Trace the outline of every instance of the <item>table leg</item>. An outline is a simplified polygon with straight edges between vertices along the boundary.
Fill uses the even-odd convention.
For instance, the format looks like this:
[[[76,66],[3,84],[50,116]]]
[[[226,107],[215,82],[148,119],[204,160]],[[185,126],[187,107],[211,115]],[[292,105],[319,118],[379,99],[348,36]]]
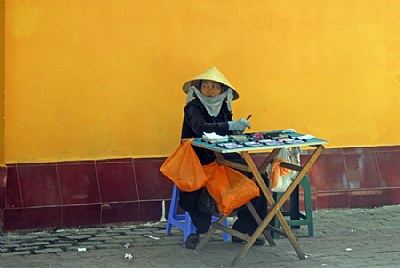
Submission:
[[[301,169],[294,181],[290,185],[285,193],[276,204],[273,198],[272,194],[266,186],[260,174],[248,152],[242,152],[242,156],[248,165],[255,178],[255,179],[261,190],[273,208],[256,230],[249,240],[232,262],[233,266],[241,258],[246,254],[257,238],[265,229],[274,216],[276,216],[280,222],[283,229],[287,235],[289,240],[294,248],[299,258],[303,260],[305,259],[304,253],[298,243],[296,238],[290,229],[280,210],[281,207],[300,182],[302,178],[308,171],[311,167],[322,151],[324,147],[320,144],[314,152]],[[263,165],[268,163],[264,161]]]
[[[250,212],[256,221],[258,225],[262,224],[262,220],[259,216],[257,212],[251,202],[249,202],[248,201],[247,206]],[[268,229],[264,229],[263,233],[265,238],[271,246],[275,246],[276,244],[273,239],[271,235],[267,230]]]
[[[217,228],[212,224],[212,228],[207,232],[206,236],[202,239],[201,239],[200,243],[196,246],[195,250],[201,250],[208,242],[208,241],[211,237],[217,230]],[[226,219],[228,215],[224,215],[217,221],[217,225],[218,224],[222,225],[225,220]]]
[[[273,149],[273,150],[267,157],[263,162],[258,169],[259,173],[261,174],[265,173],[266,169],[268,165],[269,164],[273,162],[274,157],[278,154],[281,149],[279,148],[275,148],[277,149]]]
[[[324,148],[321,144],[317,148],[310,157],[299,172],[296,177],[289,186],[285,193],[283,194],[281,198],[277,203],[277,205],[279,205],[280,208],[289,197],[294,190],[299,184],[304,175],[308,172],[312,165],[316,160],[321,153]]]
[[[304,253],[302,251],[296,240],[296,238],[291,231],[280,210],[280,206],[276,205],[272,196],[272,194],[266,186],[261,176],[256,167],[254,162],[248,153],[249,152],[242,152],[242,156],[248,165],[253,174],[255,178],[257,183],[261,189],[267,200],[273,207],[272,211],[269,213],[259,226],[251,237],[249,241],[244,245],[242,249],[235,258],[232,263],[234,265],[241,258],[246,254],[257,238],[265,229],[275,215],[281,223],[281,225],[287,235],[295,250],[297,254],[300,259],[305,259]]]
[[[217,229],[225,230],[231,234],[239,237],[247,242],[236,256],[232,262],[234,266],[248,251],[258,237],[262,233],[264,232],[274,216],[279,220],[285,234],[288,238],[300,259],[304,260],[305,256],[297,241],[297,237],[292,233],[280,209],[285,202],[299,184],[302,178],[309,170],[324,148],[322,145],[317,145],[316,149],[303,166],[296,166],[292,165],[292,169],[298,171],[299,173],[278,202],[275,202],[271,192],[267,187],[263,180],[261,173],[264,173],[267,165],[272,162],[273,157],[278,153],[280,149],[274,149],[258,169],[248,152],[240,152],[247,165],[249,170],[253,174],[253,178],[256,182],[272,208],[270,213],[261,222],[261,220],[251,203],[247,206],[259,225],[252,236],[250,237],[237,231],[222,225],[223,222],[227,216],[224,216],[219,219],[217,223],[212,223],[212,227],[204,238],[200,242],[196,249],[199,250],[205,246],[211,236],[215,233]],[[272,238],[273,237],[266,236],[266,238],[271,245],[276,245]],[[248,169],[243,166],[237,166],[241,169]]]

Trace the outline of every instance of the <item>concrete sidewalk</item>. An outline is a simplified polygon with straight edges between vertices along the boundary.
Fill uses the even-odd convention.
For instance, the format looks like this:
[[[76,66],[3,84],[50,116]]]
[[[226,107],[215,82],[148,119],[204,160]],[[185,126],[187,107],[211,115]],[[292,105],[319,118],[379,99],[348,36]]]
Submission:
[[[211,242],[198,252],[186,249],[183,244],[183,236],[181,231],[175,228],[171,236],[165,236],[165,223],[158,222],[138,225],[117,226],[100,228],[80,228],[24,233],[8,233],[0,236],[0,267],[141,267],[231,267],[230,264],[243,245],[223,241],[221,234],[214,236]],[[299,260],[289,241],[284,238],[277,239],[274,248],[268,245],[253,247],[235,267],[400,267],[400,205],[370,209],[346,209],[314,211],[314,219],[315,237],[305,237],[307,232],[305,227],[293,232],[299,236],[300,245],[307,256],[306,260]],[[131,254],[132,259],[126,259],[125,254]]]

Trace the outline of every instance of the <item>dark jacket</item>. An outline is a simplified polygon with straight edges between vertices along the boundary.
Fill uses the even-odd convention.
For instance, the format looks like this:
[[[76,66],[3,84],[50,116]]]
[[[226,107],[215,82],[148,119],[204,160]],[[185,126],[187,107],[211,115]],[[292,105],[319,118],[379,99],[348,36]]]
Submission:
[[[184,111],[184,118],[181,139],[190,138],[197,138],[202,136],[204,131],[208,133],[215,132],[217,134],[222,136],[231,134],[229,130],[228,121],[232,121],[232,113],[228,110],[226,102],[224,102],[221,108],[220,114],[216,118],[209,115],[206,109],[199,99],[194,99],[185,106]],[[215,157],[214,153],[208,150],[198,147],[194,147],[202,165],[208,164],[214,161]]]

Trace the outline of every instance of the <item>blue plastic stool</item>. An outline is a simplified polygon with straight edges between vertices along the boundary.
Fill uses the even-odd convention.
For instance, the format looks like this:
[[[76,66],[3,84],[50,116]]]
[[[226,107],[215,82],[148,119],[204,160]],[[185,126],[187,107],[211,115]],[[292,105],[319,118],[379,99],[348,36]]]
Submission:
[[[308,236],[313,236],[314,234],[313,222],[312,211],[312,196],[311,192],[310,179],[308,175],[304,175],[299,184],[296,188],[292,193],[290,197],[290,207],[289,211],[282,211],[283,216],[289,216],[291,219],[286,220],[289,226],[298,227],[301,225],[306,225],[308,230]],[[303,187],[304,199],[304,203],[305,213],[299,212],[299,186]],[[271,224],[276,228],[280,228],[280,222],[275,216]],[[274,193],[274,198],[276,202],[280,200],[284,193]],[[273,238],[278,238],[279,234],[273,232]]]
[[[168,216],[168,221],[166,229],[166,234],[169,235],[171,231],[173,225],[183,230],[184,234],[184,241],[186,241],[187,237],[191,234],[196,232],[196,228],[193,224],[188,212],[184,212],[184,214],[177,214],[179,189],[174,184],[171,200]],[[227,241],[230,239],[229,234],[224,232],[223,236],[225,241]],[[212,216],[212,221],[218,221],[218,217]],[[226,218],[223,224],[228,227],[228,222]]]

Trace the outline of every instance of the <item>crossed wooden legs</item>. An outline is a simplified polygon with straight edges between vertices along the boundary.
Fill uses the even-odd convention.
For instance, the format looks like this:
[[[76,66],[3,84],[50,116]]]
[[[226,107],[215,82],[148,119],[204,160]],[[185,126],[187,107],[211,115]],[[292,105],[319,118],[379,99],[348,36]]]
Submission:
[[[247,242],[233,260],[231,265],[235,265],[241,258],[243,258],[259,236],[263,233],[266,239],[272,247],[276,244],[266,228],[272,220],[275,215],[280,222],[283,229],[283,235],[287,236],[298,256],[300,260],[305,260],[305,255],[297,241],[296,237],[292,232],[285,219],[280,209],[285,202],[290,196],[303,177],[310,169],[312,165],[319,156],[324,148],[322,145],[318,145],[312,154],[303,166],[299,166],[291,164],[284,164],[286,168],[298,171],[297,175],[279,201],[276,204],[271,192],[267,187],[262,178],[261,173],[265,172],[266,167],[273,159],[279,151],[281,149],[274,149],[267,157],[258,169],[248,152],[240,152],[247,165],[240,165],[226,161],[223,158],[220,154],[217,154],[218,162],[241,170],[249,171],[253,174],[253,178],[260,188],[262,193],[265,197],[272,208],[268,215],[262,220],[259,216],[250,202],[247,203],[249,210],[258,224],[259,225],[251,237],[249,236],[227,227],[222,224],[227,216],[221,217],[218,221],[211,224],[211,229],[207,234],[200,242],[196,249],[197,250],[201,250],[207,243],[209,239],[218,229],[238,237]]]

